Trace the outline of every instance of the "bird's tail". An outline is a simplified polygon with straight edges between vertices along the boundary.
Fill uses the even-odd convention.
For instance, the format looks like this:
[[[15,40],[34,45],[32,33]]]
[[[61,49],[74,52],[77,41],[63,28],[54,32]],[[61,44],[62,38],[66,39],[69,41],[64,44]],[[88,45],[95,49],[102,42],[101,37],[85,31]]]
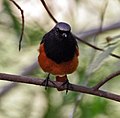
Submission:
[[[59,82],[63,82],[63,83],[67,81],[67,75],[63,75],[65,76],[56,76],[56,81]],[[57,88],[58,91],[63,91],[65,89],[59,89]]]

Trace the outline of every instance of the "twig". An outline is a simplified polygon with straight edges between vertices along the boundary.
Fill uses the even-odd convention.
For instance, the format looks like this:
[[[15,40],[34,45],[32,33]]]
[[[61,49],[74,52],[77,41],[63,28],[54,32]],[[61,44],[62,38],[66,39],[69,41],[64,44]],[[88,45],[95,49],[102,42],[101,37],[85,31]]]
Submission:
[[[73,35],[76,39],[89,46],[95,49],[100,51],[104,51],[104,49],[98,47],[93,45],[82,39],[73,34]],[[120,59],[120,56],[116,55],[112,53],[110,53],[110,55],[118,59]]]
[[[19,84],[13,82],[11,83],[10,83],[6,85],[5,85],[2,87],[0,87],[0,98],[4,96],[5,94],[6,96],[6,92],[7,93]]]
[[[22,21],[22,26],[20,38],[19,43],[19,52],[21,49],[21,44],[24,32],[24,12],[21,8],[14,0],[9,0],[21,11]]]
[[[107,82],[115,77],[120,75],[120,70],[111,74],[103,80],[98,83],[98,84],[93,87],[94,90],[97,90]]]
[[[107,1],[104,8],[102,13],[101,14],[101,18],[100,31],[98,32],[102,32],[103,25],[105,16],[106,11],[108,4],[109,1],[107,0]]]
[[[81,42],[93,48],[94,49],[101,51],[104,51],[104,49],[99,48],[89,43],[84,40],[73,34],[74,37]]]
[[[74,84],[69,84],[71,85],[67,88],[67,86],[61,86],[61,82],[51,81],[54,82],[52,83],[50,82],[48,82],[48,87],[57,88],[65,90],[67,89],[73,91],[77,92],[81,92],[84,93],[98,96],[106,98],[112,100],[120,102],[120,95],[115,94],[108,92],[100,90],[95,90],[92,88],[87,87],[83,86],[76,85]],[[0,73],[0,80],[12,81],[17,82],[30,84],[37,85],[46,86],[44,85],[43,84],[43,79],[30,77],[25,76],[21,76],[8,74]],[[53,83],[55,83],[54,85]]]
[[[58,22],[49,10],[44,0],[40,0],[42,3],[47,12],[52,20],[56,23]]]
[[[79,38],[86,39],[84,38],[89,37],[99,33],[99,27],[94,28],[96,27],[92,28],[94,29],[90,29],[87,31],[77,33],[77,35]],[[101,32],[110,31],[110,30],[119,29],[120,27],[120,21],[117,22],[112,24],[111,24],[107,26],[105,26],[103,27]]]
[[[71,112],[70,113],[70,117],[68,118],[74,118],[76,111],[78,107],[79,105],[80,107],[80,103],[84,96],[84,95],[85,94],[82,93],[78,94],[78,95],[75,102],[74,101],[74,106]]]

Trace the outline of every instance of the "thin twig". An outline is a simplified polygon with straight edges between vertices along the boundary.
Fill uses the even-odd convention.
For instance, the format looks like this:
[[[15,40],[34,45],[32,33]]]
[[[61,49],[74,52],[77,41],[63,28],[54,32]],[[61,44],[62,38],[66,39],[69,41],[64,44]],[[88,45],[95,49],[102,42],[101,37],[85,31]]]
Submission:
[[[78,33],[77,34],[78,37],[82,39],[86,39],[84,38],[89,37],[99,33],[99,27],[96,27],[92,28],[87,31],[82,32],[82,31]],[[120,21],[117,22],[112,24],[111,24],[107,26],[105,26],[103,27],[101,32],[110,31],[110,30],[119,29],[120,27]]]
[[[40,0],[42,3],[47,12],[52,20],[56,23],[58,22],[49,10],[44,0]]]
[[[100,31],[98,32],[102,32],[103,24],[104,24],[105,14],[107,9],[108,3],[110,1],[107,0],[107,1],[104,8],[102,13],[101,14],[101,18]]]
[[[120,95],[115,94],[101,90],[95,90],[92,88],[87,87],[83,86],[76,85],[74,84],[70,84],[70,85],[69,87],[65,86],[61,86],[61,82],[52,81],[51,79],[52,82],[48,82],[48,87],[56,88],[64,90],[68,89],[69,90],[77,92],[81,92],[84,93],[98,96],[106,98],[112,100],[120,102]],[[37,85],[45,86],[43,83],[44,80],[43,79],[30,77],[25,76],[21,76],[8,74],[0,73],[0,80],[12,81],[17,82],[30,84]]]
[[[73,34],[73,35],[76,39],[89,46],[95,49],[100,51],[104,51],[104,49],[98,47],[93,45],[82,39]],[[110,53],[110,55],[118,59],[120,59],[120,56],[116,55],[112,53]]]
[[[101,51],[104,51],[104,49],[99,48],[91,44],[84,40],[73,34],[74,37],[79,41],[93,48],[94,49]]]
[[[68,118],[74,118],[77,108],[80,106],[80,103],[83,98],[85,94],[81,93],[79,94],[78,95],[75,102],[74,101],[74,106],[72,112],[70,112],[70,117]]]
[[[93,87],[94,90],[97,90],[107,82],[115,77],[119,76],[120,74],[120,70],[111,74],[103,80],[98,83],[98,84]]]
[[[5,95],[19,84],[17,83],[11,82],[13,83],[10,83],[1,87],[0,88],[0,98],[4,96]]]
[[[21,11],[22,21],[22,26],[20,38],[19,43],[19,52],[21,49],[21,43],[23,38],[24,30],[24,21],[25,23],[24,18],[24,12],[21,8],[14,0],[9,0]]]

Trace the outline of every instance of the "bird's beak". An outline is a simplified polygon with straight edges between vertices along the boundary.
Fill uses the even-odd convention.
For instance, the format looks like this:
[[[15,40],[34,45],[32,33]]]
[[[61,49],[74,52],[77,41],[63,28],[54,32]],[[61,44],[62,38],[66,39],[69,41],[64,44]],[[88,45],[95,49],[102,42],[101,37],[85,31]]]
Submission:
[[[66,33],[62,33],[62,37],[67,38],[67,34]]]

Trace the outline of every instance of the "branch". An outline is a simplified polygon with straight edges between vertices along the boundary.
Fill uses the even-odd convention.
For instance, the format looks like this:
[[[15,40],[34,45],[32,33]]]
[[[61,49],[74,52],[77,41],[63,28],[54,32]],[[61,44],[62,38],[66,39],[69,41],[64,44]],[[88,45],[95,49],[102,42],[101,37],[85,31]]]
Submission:
[[[52,20],[56,23],[58,22],[54,17],[50,11],[49,10],[44,0],[40,0],[42,3],[47,12]]]
[[[118,95],[111,93],[100,90],[94,90],[93,88],[89,88],[84,86],[74,85],[76,84],[70,84],[70,87],[69,85],[68,90],[74,91],[76,92],[80,92],[84,93],[98,96],[102,97],[116,101],[120,102],[120,95]],[[46,86],[42,84],[44,80],[39,78],[34,78],[25,76],[21,76],[8,74],[0,73],[0,80],[12,81],[17,82],[30,84],[37,85]],[[48,87],[57,88],[65,90],[67,89],[67,86],[61,86],[61,82],[51,81],[53,82],[48,82]]]
[[[89,46],[93,48],[94,49],[101,51],[104,51],[104,49],[98,47],[93,45],[82,39],[73,34],[73,35],[76,39]],[[110,55],[118,59],[120,59],[120,56],[116,55],[112,53],[110,53]]]
[[[83,39],[85,39],[85,38],[99,33],[99,28],[95,28],[95,27],[92,29],[90,29],[87,31],[77,33],[77,36]],[[109,31],[115,29],[119,29],[120,27],[120,21],[115,23],[108,25],[110,26],[105,26],[103,27],[101,32]]]
[[[101,20],[100,27],[100,31],[98,32],[101,32],[103,27],[104,20],[106,11],[107,10],[108,2],[110,1],[107,1],[104,8],[102,13],[101,14]]]
[[[20,38],[19,43],[19,52],[21,49],[21,44],[24,32],[24,12],[21,8],[14,0],[9,0],[21,11],[22,21],[22,26]]]
[[[0,87],[0,97],[1,97],[6,94],[15,87],[18,86],[18,83],[13,83],[15,82],[11,83],[10,83],[2,87]],[[34,63],[27,67],[21,70],[23,71],[19,74],[24,76],[26,75],[29,75],[31,73],[36,69],[38,68],[38,64],[36,60]]]
[[[115,77],[120,75],[120,70],[116,72],[111,74],[103,80],[98,83],[98,84],[93,87],[94,90],[97,90],[107,82]]]

